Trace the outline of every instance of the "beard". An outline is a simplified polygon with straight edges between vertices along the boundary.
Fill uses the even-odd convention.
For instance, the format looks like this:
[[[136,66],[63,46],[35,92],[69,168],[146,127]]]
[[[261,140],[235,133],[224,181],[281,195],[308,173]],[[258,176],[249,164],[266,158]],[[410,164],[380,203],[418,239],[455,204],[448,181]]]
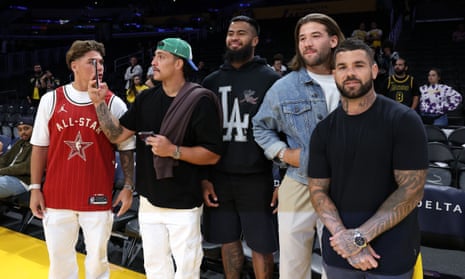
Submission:
[[[302,52],[301,53],[302,58],[307,66],[313,67],[325,64],[331,59],[331,49],[323,49],[325,48],[321,49],[316,53],[315,53],[313,57],[309,58],[304,56]]]
[[[405,70],[401,69],[394,69],[395,74],[399,76],[403,76],[401,75],[405,74]]]
[[[336,83],[336,85],[339,91],[343,97],[350,99],[354,99],[362,97],[369,93],[370,91],[373,87],[373,83],[371,80],[368,82],[364,83],[360,80],[356,79],[348,79],[345,81],[351,80],[355,80],[359,81],[361,85],[359,89],[358,90],[352,89],[354,90],[347,90],[344,88],[344,84]]]
[[[247,44],[242,47],[242,48],[237,50],[233,50],[227,47],[224,55],[224,59],[232,63],[233,62],[244,62],[248,60],[252,57],[254,49],[253,48],[252,44]]]

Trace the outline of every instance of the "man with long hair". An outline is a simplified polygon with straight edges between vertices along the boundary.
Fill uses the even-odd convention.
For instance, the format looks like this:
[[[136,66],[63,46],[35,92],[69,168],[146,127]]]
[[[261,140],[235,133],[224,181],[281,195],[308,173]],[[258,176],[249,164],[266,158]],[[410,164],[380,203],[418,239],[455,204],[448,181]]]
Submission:
[[[278,192],[279,193],[278,214],[280,254],[280,278],[289,279],[306,279],[311,278],[311,261],[315,231],[318,217],[310,202],[307,177],[308,151],[311,134],[317,123],[326,117],[328,113],[336,108],[339,102],[339,95],[331,73],[332,52],[344,38],[339,26],[332,18],[324,14],[312,13],[301,18],[297,23],[295,30],[295,39],[296,53],[289,65],[292,71],[276,82],[268,91],[260,109],[253,119],[255,141],[262,147],[267,158],[287,167],[286,174],[271,204],[276,205]]]

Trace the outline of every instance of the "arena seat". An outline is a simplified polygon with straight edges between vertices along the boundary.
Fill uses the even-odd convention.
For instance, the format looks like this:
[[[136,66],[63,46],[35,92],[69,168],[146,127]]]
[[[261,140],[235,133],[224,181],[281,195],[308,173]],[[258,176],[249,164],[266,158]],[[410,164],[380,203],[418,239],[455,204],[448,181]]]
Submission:
[[[2,151],[1,149],[2,153],[2,154],[6,153],[11,143],[11,138],[5,135],[0,135],[0,142],[2,142],[3,146]]]
[[[465,210],[465,191],[452,187],[445,186],[441,187],[427,184],[425,187],[424,196],[418,207],[419,210],[418,215],[421,234],[421,245],[425,247],[448,250],[465,251],[465,218],[463,210]],[[423,265],[425,278],[430,278],[429,275],[433,275],[434,278],[443,278],[438,271],[429,269],[428,266]]]
[[[34,218],[29,206],[30,195],[29,191],[17,195],[0,199],[0,205],[7,211],[14,211],[18,212],[21,216],[18,232],[24,232],[29,224],[31,223]]]
[[[433,125],[424,125],[424,126],[426,133],[428,142],[439,142],[443,143],[448,144],[448,140],[447,135],[442,129],[437,126]]]
[[[442,187],[427,184],[425,187],[424,196],[418,207],[419,211],[418,215],[422,237],[421,239],[422,245],[434,248],[465,251],[465,218],[464,214],[465,206],[465,191],[454,187],[450,187],[446,186]]]
[[[443,143],[439,142],[428,142],[428,157],[429,163],[427,177],[427,183],[436,185],[441,186],[449,186],[453,185],[454,178],[454,174],[456,162],[456,158],[448,144]]]

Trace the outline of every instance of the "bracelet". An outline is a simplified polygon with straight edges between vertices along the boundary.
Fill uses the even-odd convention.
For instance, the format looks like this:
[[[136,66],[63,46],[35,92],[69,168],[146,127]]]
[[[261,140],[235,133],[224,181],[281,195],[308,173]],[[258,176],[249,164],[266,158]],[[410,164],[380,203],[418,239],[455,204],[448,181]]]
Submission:
[[[281,184],[281,181],[277,179],[275,179],[273,184],[274,188],[279,188]]]
[[[41,188],[41,184],[30,184],[28,189],[30,190],[28,191],[37,189],[40,190]]]
[[[284,148],[280,150],[278,154],[278,159],[282,162],[284,163],[284,154],[287,149],[288,148]]]
[[[126,189],[131,191],[132,192],[136,191],[135,190],[135,186],[127,184],[126,183],[123,187],[123,189]]]

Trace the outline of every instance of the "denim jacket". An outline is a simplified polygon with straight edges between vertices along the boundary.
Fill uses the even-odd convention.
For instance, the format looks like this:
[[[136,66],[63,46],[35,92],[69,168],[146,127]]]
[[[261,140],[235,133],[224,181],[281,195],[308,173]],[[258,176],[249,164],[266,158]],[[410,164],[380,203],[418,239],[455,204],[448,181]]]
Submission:
[[[254,136],[256,142],[263,148],[265,156],[271,160],[275,158],[281,149],[288,146],[292,149],[301,148],[299,167],[288,166],[286,174],[300,183],[307,185],[308,181],[307,171],[309,154],[308,153],[311,135],[317,123],[323,119],[328,115],[328,111],[324,93],[319,84],[308,75],[306,68],[301,68],[300,70],[291,72],[275,82],[273,86],[267,91],[263,102],[258,112],[252,119]],[[287,142],[283,141],[279,134],[284,135]]]

